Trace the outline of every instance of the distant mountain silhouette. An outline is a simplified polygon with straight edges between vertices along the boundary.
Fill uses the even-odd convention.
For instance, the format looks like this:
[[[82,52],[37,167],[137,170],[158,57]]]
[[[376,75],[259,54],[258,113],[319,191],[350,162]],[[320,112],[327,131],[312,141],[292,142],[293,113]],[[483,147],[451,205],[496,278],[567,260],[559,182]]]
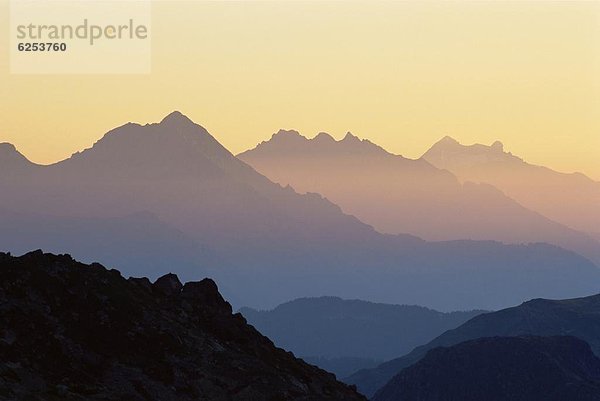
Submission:
[[[508,243],[547,242],[582,254],[600,266],[600,242],[591,236],[567,227],[522,206],[492,186],[486,184],[460,183],[456,177],[447,171],[438,169],[424,159],[413,160],[392,154],[367,140],[361,140],[349,133],[340,142],[322,132],[311,140],[294,131],[281,130],[269,140],[261,143],[254,149],[241,153],[238,157],[272,180],[283,185],[290,185],[299,192],[318,192],[337,204],[345,211],[372,225],[379,231],[393,234],[410,233],[428,240],[454,240],[459,239],[496,240]]]
[[[594,181],[580,173],[565,174],[540,166],[533,165],[505,150],[501,142],[497,141],[491,146],[477,144],[466,146],[449,137],[444,137],[423,155],[423,159],[440,168],[446,169],[457,175],[460,180],[487,183],[493,185],[524,206],[537,211],[553,220],[578,230],[597,234],[600,225],[600,182]]]
[[[357,384],[360,391],[370,397],[393,377],[405,368],[412,365],[424,357],[429,350],[441,346],[451,346],[466,341],[484,337],[503,336],[519,336],[523,335],[544,336],[569,335],[577,337],[587,342],[596,355],[600,355],[600,294],[576,299],[556,300],[536,299],[526,302],[519,306],[505,309],[495,312],[478,315],[457,328],[444,333],[425,345],[416,348],[405,356],[384,363],[374,369],[360,371],[345,379],[347,383]]]
[[[18,258],[0,252],[0,392],[0,400],[145,400],[149,401],[236,400],[285,400],[330,401],[365,400],[353,390],[336,381],[333,375],[298,360],[289,353],[275,347],[272,342],[246,323],[241,315],[232,313],[232,308],[221,296],[214,282],[210,279],[182,284],[176,275],[168,274],[151,283],[147,278],[124,279],[117,270],[108,270],[99,264],[86,265],[76,262],[67,255],[54,256],[37,251]]]
[[[9,143],[0,143],[0,178],[7,180],[14,177],[20,179],[22,174],[27,171],[35,169],[37,165],[31,162],[16,149],[15,146]]]
[[[351,357],[336,357],[306,356],[297,356],[309,364],[314,365],[324,370],[335,374],[338,379],[344,377],[346,377],[359,370],[364,369],[370,369],[378,366],[384,361],[369,358]]]
[[[36,214],[15,214],[0,210],[0,220],[2,224],[0,231],[0,243],[3,249],[9,250],[15,254],[23,254],[29,251],[34,244],[57,253],[71,252],[81,257],[81,261],[89,263],[99,261],[111,267],[128,266],[128,273],[134,275],[145,275],[157,277],[165,273],[165,266],[171,265],[196,266],[196,276],[210,273],[206,265],[217,265],[221,262],[212,251],[179,230],[165,223],[149,212],[142,212],[121,216],[100,218],[96,217],[59,217]]]
[[[339,207],[316,194],[300,195],[291,188],[275,184],[232,155],[204,129],[175,111],[159,123],[142,125],[130,123],[112,130],[90,148],[51,166],[25,165],[23,171],[0,175],[0,213],[11,225],[0,224],[0,238],[10,239],[0,245],[5,250],[38,249],[41,237],[50,251],[71,251],[80,260],[106,260],[129,274],[157,276],[175,270],[185,281],[211,275],[218,282],[222,291],[236,306],[271,307],[291,298],[328,295],[400,304],[418,304],[441,310],[492,309],[511,305],[533,297],[572,297],[593,292],[600,281],[600,270],[587,260],[573,253],[544,244],[506,246],[499,243],[468,241],[429,243],[410,235],[383,235],[354,217],[342,213]],[[180,252],[182,257],[174,267],[169,257]],[[131,227],[118,221],[133,215]],[[94,244],[100,239],[103,245],[97,248]],[[140,241],[134,238],[143,231]],[[348,136],[349,143],[358,141]]]
[[[356,300],[344,300],[336,297],[301,298],[285,303],[270,311],[258,311],[247,307],[239,310],[253,326],[274,341],[276,345],[293,352],[298,356],[311,361],[323,368],[335,366],[335,370],[330,370],[341,378],[367,366],[357,366],[362,362],[372,366],[374,360],[388,360],[408,352],[417,346],[425,343],[447,330],[458,326],[482,311],[443,313],[417,306],[380,304]],[[358,368],[352,370],[343,364],[342,358]]]
[[[501,337],[485,338],[464,342],[448,348],[437,348],[429,351],[424,358],[395,377],[374,396],[373,401],[437,401],[441,400],[480,401],[562,401],[566,400],[579,401],[600,400],[600,360],[591,351],[588,345],[583,341],[573,337]]]

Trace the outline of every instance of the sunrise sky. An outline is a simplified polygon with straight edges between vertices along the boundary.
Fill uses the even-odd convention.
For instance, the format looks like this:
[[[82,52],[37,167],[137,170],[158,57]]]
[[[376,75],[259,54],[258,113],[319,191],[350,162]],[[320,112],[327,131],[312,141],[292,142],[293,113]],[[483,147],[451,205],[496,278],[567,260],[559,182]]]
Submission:
[[[175,108],[204,126],[234,154],[254,146],[280,128],[295,129],[310,137],[323,130],[340,139],[348,130],[407,157],[418,157],[443,135],[451,135],[463,143],[503,141],[507,149],[531,162],[567,172],[580,171],[600,181],[600,2],[366,2],[184,2],[162,1],[152,4],[152,73],[147,75],[10,75],[8,58],[0,57],[0,141],[12,142],[32,161],[50,164],[90,145],[108,130],[126,122],[156,122]],[[9,26],[8,1],[0,2],[0,26]],[[8,37],[0,34],[0,53],[8,55]]]

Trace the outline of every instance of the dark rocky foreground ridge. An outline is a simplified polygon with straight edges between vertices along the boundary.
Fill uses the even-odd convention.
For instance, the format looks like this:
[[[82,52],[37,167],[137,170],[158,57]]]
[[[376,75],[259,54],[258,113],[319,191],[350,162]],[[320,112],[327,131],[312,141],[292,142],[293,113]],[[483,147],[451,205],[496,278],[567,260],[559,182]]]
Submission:
[[[564,401],[593,401],[600,400],[600,360],[592,353],[588,344],[574,337],[564,336],[554,337],[503,337],[483,338],[469,341],[447,348],[441,347],[430,350],[424,358],[395,377],[374,396],[374,401]]]
[[[75,261],[68,255],[57,256],[36,251],[18,258],[0,252],[0,400],[182,400],[315,400],[365,400],[350,387],[336,381],[333,375],[297,359],[291,354],[275,347],[272,342],[246,323],[241,314],[232,314],[231,306],[221,296],[214,282],[209,279],[181,284],[175,275],[169,274],[152,283],[146,278],[124,279],[117,270],[108,270],[98,264],[86,265]]]

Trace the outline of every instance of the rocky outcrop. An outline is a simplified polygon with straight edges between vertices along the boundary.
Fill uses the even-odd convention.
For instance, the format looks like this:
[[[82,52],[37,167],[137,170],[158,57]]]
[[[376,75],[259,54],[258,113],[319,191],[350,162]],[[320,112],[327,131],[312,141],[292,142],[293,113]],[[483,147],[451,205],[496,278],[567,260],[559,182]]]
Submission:
[[[336,381],[333,375],[298,360],[291,354],[275,347],[271,341],[249,326],[241,315],[231,313],[231,307],[221,296],[215,283],[209,279],[182,285],[176,275],[169,274],[152,283],[146,278],[124,279],[118,271],[106,269],[99,264],[85,265],[77,262],[67,255],[57,256],[36,251],[20,257],[0,253],[0,399],[5,400],[177,400],[269,400],[365,400],[350,387]]]

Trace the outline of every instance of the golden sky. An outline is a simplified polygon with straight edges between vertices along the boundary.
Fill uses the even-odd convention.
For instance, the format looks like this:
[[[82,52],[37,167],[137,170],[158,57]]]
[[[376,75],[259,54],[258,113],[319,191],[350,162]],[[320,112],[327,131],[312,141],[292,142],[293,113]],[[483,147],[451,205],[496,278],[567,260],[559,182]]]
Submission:
[[[7,57],[0,57],[0,140],[14,143],[31,161],[51,163],[89,146],[108,130],[129,121],[145,123],[157,121],[176,108],[205,127],[234,154],[254,146],[280,128],[295,129],[310,137],[323,130],[340,139],[348,131],[376,142],[392,152],[415,158],[441,137],[449,134],[464,143],[503,141],[507,149],[531,162],[567,172],[581,171],[600,181],[600,2],[469,2],[463,1],[357,2],[184,2],[162,1],[152,4],[152,73],[147,75],[10,75]],[[0,26],[8,26],[8,1],[0,1]],[[8,55],[8,37],[0,34],[0,54]]]

